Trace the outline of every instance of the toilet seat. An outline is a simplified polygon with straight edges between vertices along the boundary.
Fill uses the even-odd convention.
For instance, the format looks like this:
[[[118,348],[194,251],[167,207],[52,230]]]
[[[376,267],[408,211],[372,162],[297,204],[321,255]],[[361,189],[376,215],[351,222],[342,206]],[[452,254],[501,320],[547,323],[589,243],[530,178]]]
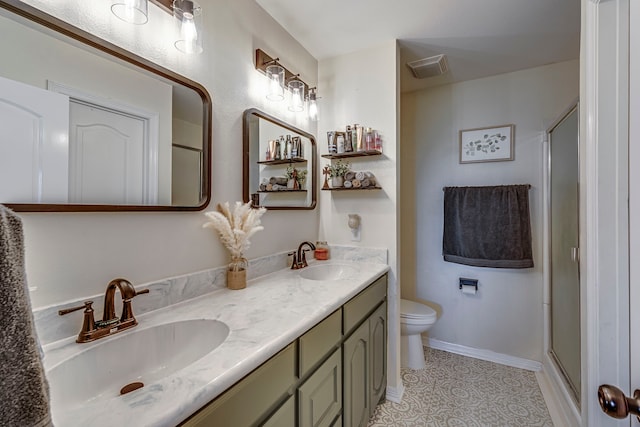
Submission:
[[[410,321],[430,321],[435,322],[437,319],[437,314],[435,310],[430,307],[420,303],[408,300],[401,299],[400,304],[400,318],[412,323],[414,323]]]

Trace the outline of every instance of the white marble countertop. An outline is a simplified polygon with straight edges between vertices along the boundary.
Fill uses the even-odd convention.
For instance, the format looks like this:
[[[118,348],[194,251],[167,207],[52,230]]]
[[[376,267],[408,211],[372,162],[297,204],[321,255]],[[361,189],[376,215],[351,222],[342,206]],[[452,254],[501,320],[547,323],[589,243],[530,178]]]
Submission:
[[[129,333],[160,324],[193,319],[214,319],[225,323],[230,329],[229,335],[221,345],[200,359],[184,368],[126,395],[100,398],[63,411],[56,411],[55,400],[52,404],[53,421],[57,427],[130,425],[135,426],[175,426],[202,407],[342,305],[389,269],[386,264],[363,262],[333,261],[315,262],[309,264],[350,264],[356,270],[348,280],[313,281],[300,278],[298,270],[285,269],[248,281],[247,288],[242,290],[221,289],[205,295],[138,316],[139,326],[93,343],[77,344],[70,338],[44,346],[46,371],[76,354]],[[121,363],[126,364],[128,358],[145,358],[145,354],[122,354]]]

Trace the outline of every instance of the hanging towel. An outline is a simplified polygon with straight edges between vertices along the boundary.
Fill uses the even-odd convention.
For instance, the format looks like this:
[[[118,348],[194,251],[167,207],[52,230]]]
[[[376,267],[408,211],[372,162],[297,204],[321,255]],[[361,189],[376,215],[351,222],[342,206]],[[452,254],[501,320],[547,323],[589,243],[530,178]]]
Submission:
[[[0,388],[0,425],[4,427],[38,427],[51,426],[48,386],[40,356],[39,348],[27,285],[24,262],[24,249],[21,219],[7,208],[0,204],[0,302],[0,367],[0,377],[2,381]]]
[[[445,261],[480,267],[507,268],[533,268],[532,247],[528,192],[530,185],[506,185],[504,186],[467,187],[445,187],[444,202],[443,256]]]

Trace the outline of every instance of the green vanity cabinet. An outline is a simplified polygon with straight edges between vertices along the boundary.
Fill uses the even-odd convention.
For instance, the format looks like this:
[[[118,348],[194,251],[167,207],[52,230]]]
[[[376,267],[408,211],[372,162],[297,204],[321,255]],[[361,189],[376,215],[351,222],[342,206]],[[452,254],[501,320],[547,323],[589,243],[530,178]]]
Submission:
[[[300,427],[331,427],[336,419],[341,414],[342,408],[342,354],[340,349],[337,349],[298,389],[299,424],[296,424]]]
[[[387,275],[384,275],[236,384],[180,425],[188,427],[251,427],[255,426],[278,427],[320,427],[365,426],[377,404],[384,395],[386,387],[386,341],[387,337],[386,304]]]
[[[252,426],[261,424],[264,418],[292,394],[297,380],[297,341],[289,345],[258,368],[252,372],[185,422],[181,426],[196,427],[207,427]]]
[[[344,372],[344,402],[343,423],[344,427],[357,427],[366,426],[376,406],[383,396],[386,388],[386,357],[387,351],[386,340],[387,312],[386,295],[387,277],[383,276],[343,306],[344,327],[347,332],[356,328],[344,341],[343,348]]]

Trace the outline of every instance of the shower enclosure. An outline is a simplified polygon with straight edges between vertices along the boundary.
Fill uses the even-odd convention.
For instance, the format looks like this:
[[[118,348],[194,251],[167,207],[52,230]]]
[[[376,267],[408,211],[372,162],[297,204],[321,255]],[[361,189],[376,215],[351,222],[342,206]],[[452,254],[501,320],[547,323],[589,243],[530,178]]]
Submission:
[[[550,327],[549,354],[562,375],[567,387],[579,407],[580,401],[581,370],[580,331],[580,282],[579,259],[579,154],[578,137],[579,133],[578,104],[576,103],[548,130],[549,154],[549,185],[548,189],[549,201],[549,254],[550,276]]]

